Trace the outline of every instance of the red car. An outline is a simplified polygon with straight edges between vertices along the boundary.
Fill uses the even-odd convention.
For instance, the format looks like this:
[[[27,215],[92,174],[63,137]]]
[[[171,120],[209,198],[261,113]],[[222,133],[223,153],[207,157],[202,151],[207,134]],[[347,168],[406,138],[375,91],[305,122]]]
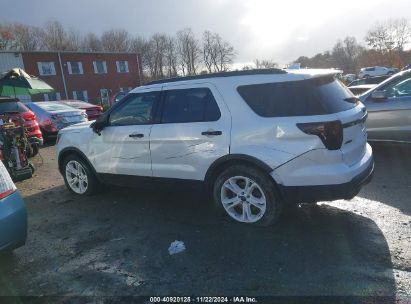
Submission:
[[[101,106],[78,100],[60,100],[59,102],[63,103],[74,108],[85,110],[89,121],[94,120],[96,120],[103,113],[103,109]]]
[[[18,124],[20,120],[23,120],[28,139],[32,147],[33,152],[31,156],[37,154],[39,146],[43,145],[43,137],[38,123],[36,119],[36,115],[28,108],[22,103],[18,99],[9,97],[0,97],[0,119],[10,119],[14,122]]]

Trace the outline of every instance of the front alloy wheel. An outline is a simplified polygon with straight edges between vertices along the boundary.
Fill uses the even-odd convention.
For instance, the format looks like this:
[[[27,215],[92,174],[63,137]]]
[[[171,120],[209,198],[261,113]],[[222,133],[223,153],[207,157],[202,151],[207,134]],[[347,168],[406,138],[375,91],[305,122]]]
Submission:
[[[86,171],[82,164],[75,160],[69,160],[71,161],[67,162],[65,171],[66,177],[67,182],[72,191],[78,194],[83,194],[87,191],[88,187],[88,179]]]

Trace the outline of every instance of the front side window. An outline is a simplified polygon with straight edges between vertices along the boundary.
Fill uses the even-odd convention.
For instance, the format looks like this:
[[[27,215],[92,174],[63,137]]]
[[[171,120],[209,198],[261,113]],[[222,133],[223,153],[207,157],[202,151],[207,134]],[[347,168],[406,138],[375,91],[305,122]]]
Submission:
[[[54,67],[54,62],[38,62],[37,64],[38,66],[39,74],[42,76],[52,75],[56,75],[55,66]]]
[[[191,89],[173,90],[166,91],[163,106],[161,123],[186,123],[191,122],[214,121],[218,120],[221,116],[220,111],[211,91],[207,88],[195,88]]]
[[[109,119],[110,126],[140,125],[148,124],[152,122],[153,112],[153,107],[156,100],[159,94],[158,92],[149,92],[147,93],[138,93],[129,95],[126,101],[113,110],[110,114]]]
[[[278,117],[301,116],[319,115],[330,114],[348,110],[356,106],[356,100],[354,96],[342,83],[330,76],[300,81],[294,81],[247,85],[238,87],[237,91],[255,113],[263,117]]]

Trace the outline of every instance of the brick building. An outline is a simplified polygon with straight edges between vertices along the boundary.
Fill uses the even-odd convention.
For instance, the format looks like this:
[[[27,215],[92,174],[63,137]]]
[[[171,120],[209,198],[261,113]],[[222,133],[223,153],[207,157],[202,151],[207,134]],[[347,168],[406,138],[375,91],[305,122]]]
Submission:
[[[110,97],[119,91],[127,91],[141,84],[140,79],[141,72],[137,54],[133,53],[82,52],[57,52],[47,51],[25,52],[8,52],[0,52],[0,72],[4,72],[12,68],[19,67],[25,70],[28,74],[37,76],[45,81],[55,89],[55,93],[37,95],[32,97],[24,96],[17,96],[21,99],[45,100],[76,99],[97,103],[101,102],[106,103]]]

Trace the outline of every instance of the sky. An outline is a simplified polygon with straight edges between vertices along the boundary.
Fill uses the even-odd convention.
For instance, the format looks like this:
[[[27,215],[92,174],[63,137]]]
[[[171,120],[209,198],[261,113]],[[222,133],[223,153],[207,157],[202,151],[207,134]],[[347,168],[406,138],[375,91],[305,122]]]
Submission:
[[[256,59],[269,59],[281,64],[289,63],[301,56],[311,56],[331,49],[338,39],[342,39],[347,36],[354,36],[362,43],[367,30],[376,22],[394,18],[407,18],[411,23],[411,0],[345,0],[341,1],[321,0],[205,0],[1,0],[0,22],[17,22],[40,26],[48,20],[58,20],[64,25],[83,32],[93,32],[97,34],[112,28],[123,28],[129,31],[132,35],[148,37],[157,32],[173,35],[179,30],[188,27],[192,28],[195,34],[200,38],[204,30],[217,32],[234,46],[237,52],[236,65],[249,63]]]

